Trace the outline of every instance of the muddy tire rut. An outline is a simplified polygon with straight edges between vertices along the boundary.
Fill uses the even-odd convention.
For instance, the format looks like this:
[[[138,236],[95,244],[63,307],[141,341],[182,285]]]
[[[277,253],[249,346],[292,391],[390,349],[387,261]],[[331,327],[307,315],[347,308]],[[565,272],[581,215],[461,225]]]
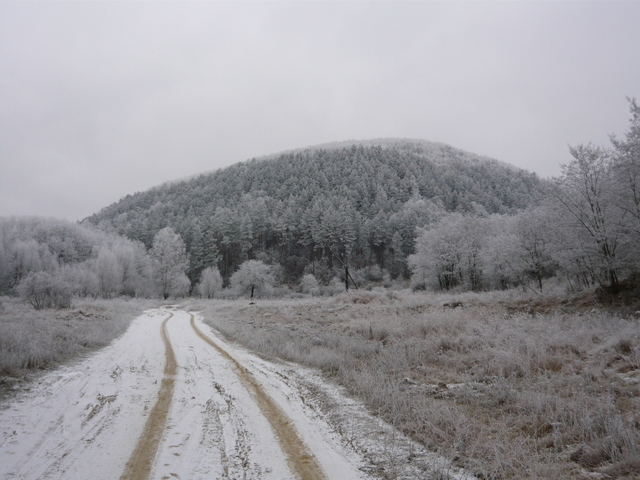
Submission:
[[[198,337],[216,350],[230,365],[236,376],[254,401],[271,427],[291,471],[297,478],[305,480],[326,480],[326,476],[315,458],[298,434],[290,419],[265,391],[250,372],[219,344],[203,332],[196,326],[194,316],[190,314],[190,326]],[[139,440],[119,480],[145,480],[151,477],[159,448],[166,430],[174,393],[175,380],[178,373],[178,363],[167,330],[167,323],[175,316],[171,312],[161,324],[161,335],[165,348],[165,365],[162,381],[157,400],[150,412]],[[221,458],[224,478],[228,476],[228,461],[224,452],[224,439],[219,433],[216,440],[222,444]],[[212,405],[207,405],[207,409],[211,409]],[[211,425],[207,428],[211,431]]]
[[[150,413],[141,436],[132,455],[126,465],[120,480],[143,480],[149,478],[156,454],[163,435],[173,395],[177,366],[176,358],[167,333],[167,323],[174,316],[172,312],[163,322],[161,328],[161,334],[165,349],[165,366],[161,385],[157,400]]]
[[[264,390],[256,380],[253,375],[222,347],[199,329],[195,324],[194,316],[190,313],[190,323],[197,336],[218,351],[230,364],[241,382],[256,402],[263,414],[270,424],[286,457],[288,463],[293,473],[299,478],[305,480],[324,480],[326,477],[320,466],[296,431],[290,420],[282,410]]]
[[[359,457],[348,450],[329,424],[307,406],[298,389],[281,377],[282,366],[271,365],[244,349],[227,343],[200,321],[198,316],[175,307],[151,309],[133,321],[129,330],[113,344],[81,361],[45,375],[40,383],[16,396],[16,400],[0,406],[0,477],[27,480],[114,480],[223,479],[268,480],[319,480],[329,478],[360,480],[365,479]]]

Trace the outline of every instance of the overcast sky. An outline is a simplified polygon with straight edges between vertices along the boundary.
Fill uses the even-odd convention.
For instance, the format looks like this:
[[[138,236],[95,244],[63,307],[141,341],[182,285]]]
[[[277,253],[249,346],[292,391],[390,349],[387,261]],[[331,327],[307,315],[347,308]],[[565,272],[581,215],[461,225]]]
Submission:
[[[37,215],[79,220],[124,196],[164,182],[223,167],[252,157],[333,141],[390,137],[416,138],[441,142],[478,154],[490,156],[548,177],[560,175],[560,164],[569,161],[568,145],[591,142],[607,146],[609,133],[625,134],[629,117],[627,96],[640,98],[640,1],[594,1],[496,2],[161,2],[0,2],[0,215]]]

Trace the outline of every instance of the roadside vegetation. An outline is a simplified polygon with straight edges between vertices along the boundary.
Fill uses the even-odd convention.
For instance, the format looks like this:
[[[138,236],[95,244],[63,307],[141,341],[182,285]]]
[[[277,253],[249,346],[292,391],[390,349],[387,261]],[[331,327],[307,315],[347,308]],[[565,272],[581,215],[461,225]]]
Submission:
[[[107,345],[114,339],[126,331],[132,319],[139,315],[142,311],[157,303],[157,301],[136,299],[75,299],[67,309],[43,309],[37,310],[15,298],[3,297],[0,300],[0,398],[10,389],[32,374],[46,369],[50,369],[90,351]]]
[[[590,144],[574,146],[560,176],[552,181],[439,144],[399,141],[329,150],[307,150],[269,160],[253,161],[128,197],[79,224],[46,218],[0,218],[0,295],[17,296],[3,298],[0,313],[0,384],[7,384],[29,372],[51,367],[118,337],[144,308],[162,300],[201,296],[192,303],[205,311],[205,320],[229,337],[261,353],[318,368],[360,398],[375,412],[413,438],[438,451],[481,478],[632,478],[640,469],[640,329],[637,313],[640,299],[640,106],[629,98],[630,122],[623,138],[612,135],[609,149]]]
[[[372,291],[338,295],[334,297],[291,300],[227,301],[194,301],[190,308],[201,310],[206,322],[234,341],[271,358],[275,357],[320,369],[325,375],[365,402],[369,408],[409,436],[484,479],[540,479],[637,478],[640,465],[640,322],[634,314],[602,310],[591,293],[571,298],[527,298],[518,292],[466,293],[455,295]]]

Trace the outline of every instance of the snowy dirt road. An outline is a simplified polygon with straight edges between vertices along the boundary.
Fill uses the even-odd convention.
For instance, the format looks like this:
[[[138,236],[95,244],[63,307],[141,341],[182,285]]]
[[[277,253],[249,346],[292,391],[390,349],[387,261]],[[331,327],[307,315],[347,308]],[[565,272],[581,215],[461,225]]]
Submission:
[[[443,463],[365,412],[361,405],[344,397],[336,388],[323,382],[319,376],[293,365],[268,362],[243,349],[226,343],[194,314],[176,308],[167,307],[148,311],[133,322],[127,333],[111,345],[89,357],[44,376],[38,383],[0,405],[0,479],[137,479],[323,479],[424,478],[427,471],[447,469],[452,478],[462,478]]]

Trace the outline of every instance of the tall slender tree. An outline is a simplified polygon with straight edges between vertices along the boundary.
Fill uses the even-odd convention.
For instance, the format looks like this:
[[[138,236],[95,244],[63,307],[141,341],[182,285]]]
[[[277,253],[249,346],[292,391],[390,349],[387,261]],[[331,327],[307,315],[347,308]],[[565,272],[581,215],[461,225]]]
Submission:
[[[155,235],[152,248],[150,252],[153,260],[154,268],[154,278],[158,289],[163,298],[167,299],[169,296],[183,294],[186,286],[187,291],[190,283],[186,275],[188,264],[188,258],[186,252],[185,245],[181,237],[173,231],[172,227],[165,227]]]
[[[615,289],[619,288],[619,273],[620,267],[618,248],[621,236],[621,218],[616,210],[612,195],[613,180],[611,172],[611,151],[588,144],[569,148],[573,159],[567,164],[562,166],[562,176],[556,180],[555,197],[573,221],[574,232],[579,237],[587,255],[593,260],[596,267],[598,280],[603,284],[608,283],[611,288]]]

